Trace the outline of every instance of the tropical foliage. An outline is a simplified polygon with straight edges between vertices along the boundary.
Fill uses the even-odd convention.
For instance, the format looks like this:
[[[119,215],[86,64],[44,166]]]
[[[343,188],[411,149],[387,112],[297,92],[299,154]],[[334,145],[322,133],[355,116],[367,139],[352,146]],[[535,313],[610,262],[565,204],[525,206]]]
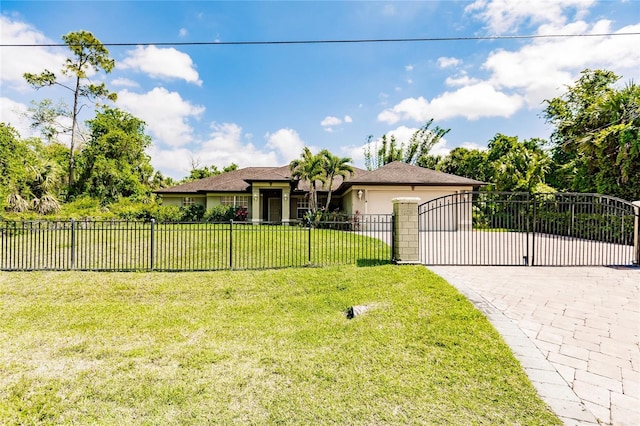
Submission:
[[[515,136],[508,136],[501,134],[496,134],[488,143],[488,150],[470,149],[460,147],[453,150],[445,157],[437,157],[429,156],[422,159],[420,165],[424,167],[428,164],[433,165],[435,169],[444,172],[474,179],[488,183],[486,190],[503,191],[522,191],[534,193],[554,191],[547,183],[547,177],[553,160],[544,149],[545,142],[537,138],[521,141]]]
[[[134,196],[141,198],[149,195],[151,189],[149,183],[153,174],[153,168],[146,150],[151,144],[151,138],[144,133],[144,122],[128,113],[117,109],[105,108],[97,113],[95,118],[86,122],[90,131],[88,140],[78,159],[80,173],[77,180],[72,188],[74,195],[87,195],[101,199],[106,204],[117,200],[122,197]]]
[[[322,155],[313,154],[309,148],[305,147],[302,152],[301,158],[293,160],[290,164],[290,169],[292,173],[292,177],[299,180],[308,182],[309,186],[309,203],[310,211],[315,212],[317,209],[317,186],[318,182],[323,183],[326,181],[326,177]]]
[[[221,170],[220,171],[216,165],[201,166],[198,161],[192,161],[192,167],[188,176],[187,176],[181,180],[181,183],[184,183],[213,176],[228,172],[233,171],[238,169],[238,164],[232,163]]]
[[[332,188],[334,181],[337,176],[347,177],[353,175],[355,169],[349,164],[352,160],[351,158],[335,156],[327,150],[323,150],[317,154],[313,154],[309,148],[305,147],[301,155],[301,158],[293,160],[290,164],[290,168],[292,172],[292,177],[300,181],[306,181],[309,186],[309,210],[312,215],[320,209],[317,198],[318,184],[322,187],[326,187],[328,192],[326,203],[322,208],[326,211],[330,210],[330,205],[332,192]]]
[[[597,192],[629,199],[640,199],[640,86],[634,83],[629,83],[621,88],[615,87],[620,78],[610,71],[586,69],[574,85],[569,87],[563,96],[548,100],[544,113],[545,119],[555,127],[551,137],[553,159],[555,163],[553,184],[559,189],[583,192]]]
[[[327,183],[327,188],[328,192],[325,210],[330,210],[330,205],[333,188],[333,183],[336,176],[341,176],[345,178],[354,174],[354,168],[349,164],[352,160],[347,157],[339,157],[334,155],[325,149],[319,153],[322,157],[323,161],[324,176]]]
[[[451,129],[443,129],[437,126],[432,129],[429,128],[433,122],[433,118],[424,125],[414,132],[406,146],[403,144],[398,145],[395,136],[391,135],[388,139],[386,134],[381,137],[381,142],[379,148],[377,143],[372,143],[372,136],[369,136],[367,144],[364,149],[365,165],[368,170],[374,170],[387,164],[396,161],[402,161],[408,164],[418,164],[428,155],[431,148],[443,138]],[[371,152],[372,144],[374,149],[373,153]]]

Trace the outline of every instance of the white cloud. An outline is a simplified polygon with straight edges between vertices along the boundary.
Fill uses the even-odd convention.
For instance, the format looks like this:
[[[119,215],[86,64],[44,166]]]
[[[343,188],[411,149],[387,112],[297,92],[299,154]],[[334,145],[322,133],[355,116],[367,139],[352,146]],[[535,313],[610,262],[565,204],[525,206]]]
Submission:
[[[33,129],[30,126],[30,120],[25,116],[28,106],[5,97],[0,97],[0,122],[8,124],[15,128],[23,139],[31,136],[36,136]]]
[[[516,50],[495,49],[487,57],[481,68],[490,75],[484,80],[469,76],[465,70],[446,78],[445,83],[457,90],[444,92],[430,100],[420,97],[407,98],[378,114],[378,121],[394,124],[404,120],[422,122],[430,118],[446,119],[458,116],[473,120],[485,117],[510,117],[522,107],[539,108],[544,100],[558,96],[566,90],[566,85],[572,84],[584,68],[602,68],[611,70],[629,80],[637,80],[640,76],[640,52],[637,46],[638,36],[603,37],[573,37],[536,39]],[[538,28],[538,34],[572,34],[633,33],[640,32],[640,24],[632,25],[613,31],[611,21],[601,20],[591,23],[577,20],[568,24],[558,25],[567,19],[550,19]],[[510,10],[514,17],[524,17],[529,6],[515,1]],[[438,63],[444,67],[455,64],[455,58],[439,58]],[[576,6],[574,0],[564,3],[563,8]],[[488,6],[489,2],[476,2],[475,5]],[[535,20],[541,20],[547,15],[542,14]],[[494,0],[493,5],[504,4]],[[583,10],[582,6],[575,8]]]
[[[412,64],[407,65],[405,66],[405,70],[411,72],[409,71],[413,71],[414,67]]]
[[[328,116],[323,119],[320,124],[326,132],[332,133],[334,130],[333,126],[338,126],[344,123],[350,123],[354,120],[348,115],[345,115],[343,119],[333,116]]]
[[[464,62],[463,61],[457,58],[453,57],[439,57],[437,61],[439,66],[442,68],[455,67],[460,65]]]
[[[524,101],[520,95],[515,94],[509,95],[499,91],[486,82],[483,82],[472,85],[463,87],[453,92],[446,92],[430,101],[430,112],[434,119],[439,120],[461,116],[470,120],[474,120],[484,117],[510,117],[522,107]],[[422,121],[426,121],[424,117]]]
[[[127,52],[128,56],[122,61],[118,63],[118,67],[125,69],[132,69],[141,71],[146,73],[153,78],[166,79],[182,79],[190,83],[196,84],[200,86],[202,83],[191,59],[190,56],[173,48],[158,48],[154,46],[137,46],[136,49]]]
[[[525,100],[518,94],[509,95],[499,91],[486,82],[482,82],[463,87],[453,92],[445,92],[439,96],[429,101],[422,97],[405,99],[393,107],[382,112],[378,116],[378,120],[390,124],[394,124],[400,121],[406,121],[425,122],[430,119],[442,120],[457,117],[463,117],[473,121],[482,117],[511,117],[523,104]]]
[[[423,121],[427,120],[429,106],[429,102],[422,96],[418,98],[408,98],[403,100],[392,108],[385,110],[378,115],[378,120],[390,124],[394,124],[401,120],[406,120]]]
[[[204,112],[205,107],[194,105],[184,99],[176,92],[169,92],[164,88],[158,87],[145,94],[139,94],[123,90],[118,93],[118,105],[147,122],[149,132],[163,143],[176,147],[190,143],[193,139],[191,127],[188,123],[189,118],[197,118]]]
[[[536,25],[545,24],[564,25],[567,19],[565,12],[570,9],[575,10],[576,19],[584,16],[589,8],[594,4],[596,0],[538,0],[534,1],[528,0],[478,0],[464,8],[467,13],[477,13],[476,17],[485,22],[492,33],[498,34],[517,31],[520,25],[528,23]]]
[[[180,28],[179,33],[179,37],[183,38],[187,36],[188,34],[188,30],[185,28]]]
[[[30,89],[23,77],[23,73],[40,73],[46,69],[54,72],[63,82],[67,79],[60,71],[66,58],[63,48],[27,47],[29,48],[1,47],[0,52],[2,59],[2,66],[0,66],[0,80],[4,83],[11,83],[12,88],[19,91],[25,91]],[[5,44],[50,44],[55,42],[47,38],[40,32],[36,30],[29,25],[22,22],[12,20],[6,16],[0,15],[0,43]]]
[[[165,174],[174,178],[181,178],[187,175],[191,169],[192,159],[197,159],[201,165],[215,165],[220,169],[233,163],[237,164],[240,168],[251,166],[271,166],[285,164],[289,161],[283,161],[274,150],[262,150],[251,143],[249,134],[244,134],[242,128],[234,123],[215,123],[211,123],[211,132],[204,142],[187,147],[164,148],[155,145],[151,147],[150,152],[154,168],[161,169]],[[293,153],[288,153],[292,158],[297,155]]]
[[[411,137],[419,128],[412,128],[404,126],[400,126],[395,129],[391,130],[387,132],[387,137],[394,136],[398,144],[405,144],[409,141]]]
[[[327,116],[320,122],[321,126],[326,127],[334,126],[342,124],[342,120],[340,118],[333,116]]]
[[[565,89],[565,85],[573,83],[581,70],[588,68],[603,68],[611,70],[630,79],[639,77],[640,50],[638,50],[637,37],[629,36],[619,37],[584,37],[553,39],[540,39],[515,51],[496,50],[489,55],[482,67],[492,72],[490,80],[494,86],[520,90],[528,105],[533,107],[539,106],[542,101],[560,95]],[[601,20],[591,25],[581,21],[553,30],[559,32],[598,33],[611,31],[610,22]],[[640,32],[640,24],[622,28],[616,32]],[[547,26],[543,31],[550,31]]]
[[[273,133],[268,133],[264,136],[268,140],[267,147],[276,150],[279,154],[279,158],[283,160],[286,164],[300,155],[305,145],[300,136],[294,129],[283,128]]]
[[[478,79],[469,77],[465,71],[454,77],[452,76],[448,77],[445,81],[446,85],[455,87],[458,86],[467,86],[475,84],[481,81]]]
[[[117,78],[111,81],[112,86],[129,87],[139,87],[138,83],[132,80],[125,78]]]

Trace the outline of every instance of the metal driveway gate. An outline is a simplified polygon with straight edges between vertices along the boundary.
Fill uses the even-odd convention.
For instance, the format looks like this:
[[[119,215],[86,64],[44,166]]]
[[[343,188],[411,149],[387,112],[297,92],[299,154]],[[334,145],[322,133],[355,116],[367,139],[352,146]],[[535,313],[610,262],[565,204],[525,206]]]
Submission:
[[[562,266],[605,265],[630,265],[639,263],[639,208],[629,202],[613,197],[596,194],[566,193],[541,194],[492,192],[465,192],[437,198],[419,206],[420,259],[422,263],[429,265],[539,265]]]

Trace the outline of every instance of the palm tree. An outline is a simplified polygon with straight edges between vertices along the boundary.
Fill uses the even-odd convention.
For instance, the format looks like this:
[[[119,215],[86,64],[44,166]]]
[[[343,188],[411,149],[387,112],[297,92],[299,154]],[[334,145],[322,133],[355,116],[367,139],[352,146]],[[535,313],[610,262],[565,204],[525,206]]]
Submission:
[[[32,203],[32,208],[41,215],[58,212],[60,209],[60,205],[54,194],[58,192],[61,185],[61,179],[62,171],[60,166],[52,160],[45,159],[29,167],[33,177],[31,184],[31,191],[34,196]]]
[[[347,177],[347,175],[352,176],[355,172],[353,167],[349,164],[353,159],[346,157],[339,157],[332,154],[326,149],[320,152],[323,159],[323,165],[325,177],[328,181],[328,194],[326,204],[326,210],[328,211],[330,204],[332,192],[332,187],[334,179],[337,176]]]
[[[292,177],[309,182],[309,188],[310,208],[311,212],[315,212],[317,208],[316,181],[325,182],[325,176],[323,164],[323,157],[320,155],[316,155],[312,154],[309,148],[305,147],[302,152],[301,157],[290,162],[290,169],[292,173]]]

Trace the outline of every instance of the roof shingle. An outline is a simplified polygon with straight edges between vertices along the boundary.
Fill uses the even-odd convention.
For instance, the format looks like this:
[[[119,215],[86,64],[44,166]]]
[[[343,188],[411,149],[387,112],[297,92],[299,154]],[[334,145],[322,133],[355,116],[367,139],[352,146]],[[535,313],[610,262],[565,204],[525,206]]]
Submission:
[[[345,179],[341,176],[336,176],[332,186],[334,191],[343,190],[355,184],[382,185],[413,185],[430,186],[454,185],[477,186],[484,185],[484,183],[476,180],[436,171],[396,161],[372,171],[361,169],[354,167],[355,174]],[[158,193],[196,193],[219,192],[245,192],[250,190],[251,182],[261,181],[284,182],[293,182],[289,165],[277,167],[249,167],[228,172],[156,191]],[[307,192],[309,189],[309,182],[300,181],[293,190]],[[323,191],[327,191],[326,184],[318,183],[317,187]]]

